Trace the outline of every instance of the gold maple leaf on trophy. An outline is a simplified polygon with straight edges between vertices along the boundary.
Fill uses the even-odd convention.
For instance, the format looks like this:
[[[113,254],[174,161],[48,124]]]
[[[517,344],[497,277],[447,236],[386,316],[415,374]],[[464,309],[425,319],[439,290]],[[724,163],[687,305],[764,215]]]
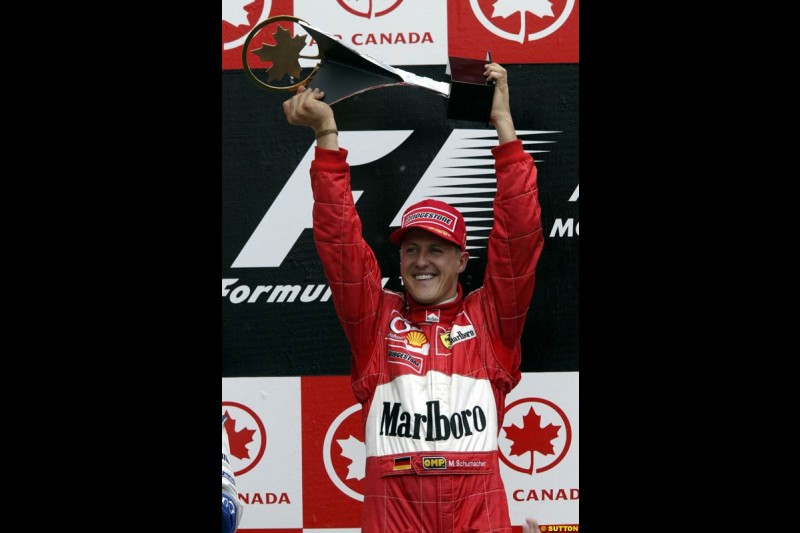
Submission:
[[[287,29],[278,26],[276,32],[273,34],[276,44],[272,45],[262,44],[261,48],[252,51],[264,62],[271,61],[273,66],[267,69],[268,81],[281,80],[286,74],[294,78],[299,78],[301,73],[301,67],[299,62],[300,52],[305,46],[306,35],[292,37]]]

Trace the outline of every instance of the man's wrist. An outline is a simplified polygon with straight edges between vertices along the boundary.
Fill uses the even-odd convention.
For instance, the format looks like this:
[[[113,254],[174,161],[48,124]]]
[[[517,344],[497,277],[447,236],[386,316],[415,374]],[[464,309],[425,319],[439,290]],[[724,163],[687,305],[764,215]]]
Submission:
[[[338,130],[334,128],[324,128],[326,129],[322,129],[315,131],[315,139],[319,139],[324,136],[332,134],[336,134],[338,137]]]

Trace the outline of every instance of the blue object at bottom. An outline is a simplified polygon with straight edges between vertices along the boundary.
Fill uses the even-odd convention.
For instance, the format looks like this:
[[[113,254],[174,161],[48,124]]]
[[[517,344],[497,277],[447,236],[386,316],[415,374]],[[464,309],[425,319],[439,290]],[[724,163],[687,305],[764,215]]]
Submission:
[[[236,529],[236,508],[235,504],[229,496],[223,493],[222,496],[222,533],[234,533]]]

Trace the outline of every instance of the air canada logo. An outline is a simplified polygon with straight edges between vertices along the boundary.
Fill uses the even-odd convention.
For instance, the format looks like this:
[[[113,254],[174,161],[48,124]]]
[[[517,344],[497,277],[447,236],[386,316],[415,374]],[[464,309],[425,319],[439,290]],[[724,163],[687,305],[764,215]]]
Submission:
[[[337,0],[340,5],[347,11],[352,14],[361,17],[370,18],[379,17],[387,14],[394,10],[401,4],[403,0]]]
[[[572,442],[572,427],[564,411],[556,404],[546,399],[530,397],[518,400],[506,406],[503,426],[499,435],[500,459],[511,469],[531,475],[547,471],[555,467],[566,457]]]
[[[281,15],[292,15],[293,11],[292,0],[222,0],[222,69],[243,69],[241,56],[242,48],[249,33],[255,26],[271,17]]]
[[[323,462],[328,476],[332,482],[340,491],[354,500],[363,501],[363,481],[365,474],[366,451],[363,434],[363,428],[360,424],[361,416],[361,404],[354,404],[339,414],[329,427],[324,439],[323,450]]]
[[[267,445],[267,435],[265,427],[258,415],[250,408],[241,403],[229,401],[222,401],[222,414],[227,416],[223,426],[227,432],[229,440],[231,465],[237,477],[250,471],[260,462],[264,455]]]
[[[544,38],[558,30],[568,19],[575,5],[575,0],[557,0],[553,2],[546,0],[470,0],[470,5],[474,14],[483,27],[493,34],[507,40],[523,43]]]
[[[227,50],[242,46],[249,31],[259,22],[268,18],[270,7],[270,0],[222,0],[222,27],[223,49]]]

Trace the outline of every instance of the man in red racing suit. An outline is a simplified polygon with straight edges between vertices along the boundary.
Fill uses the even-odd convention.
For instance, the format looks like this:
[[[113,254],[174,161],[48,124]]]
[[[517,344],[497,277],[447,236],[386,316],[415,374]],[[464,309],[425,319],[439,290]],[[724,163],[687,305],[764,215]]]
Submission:
[[[461,213],[446,203],[430,199],[411,206],[405,211],[401,228],[392,233],[389,240],[400,245],[401,270],[406,295],[382,289],[380,270],[374,253],[363,238],[351,190],[347,150],[338,147],[338,133],[331,108],[320,100],[325,92],[301,87],[293,98],[283,103],[288,122],[315,128],[317,144],[311,170],[314,238],[332,293],[333,304],[352,350],[352,387],[364,415],[366,458],[362,533],[512,533],[508,502],[499,467],[498,439],[506,396],[521,380],[519,343],[535,283],[535,270],[543,245],[536,166],[517,138],[510,113],[506,69],[491,62],[483,74],[496,82],[491,119],[498,133],[499,145],[493,148],[497,186],[494,202],[494,222],[488,241],[488,258],[483,285],[464,298],[458,276],[467,264],[466,226]]]

